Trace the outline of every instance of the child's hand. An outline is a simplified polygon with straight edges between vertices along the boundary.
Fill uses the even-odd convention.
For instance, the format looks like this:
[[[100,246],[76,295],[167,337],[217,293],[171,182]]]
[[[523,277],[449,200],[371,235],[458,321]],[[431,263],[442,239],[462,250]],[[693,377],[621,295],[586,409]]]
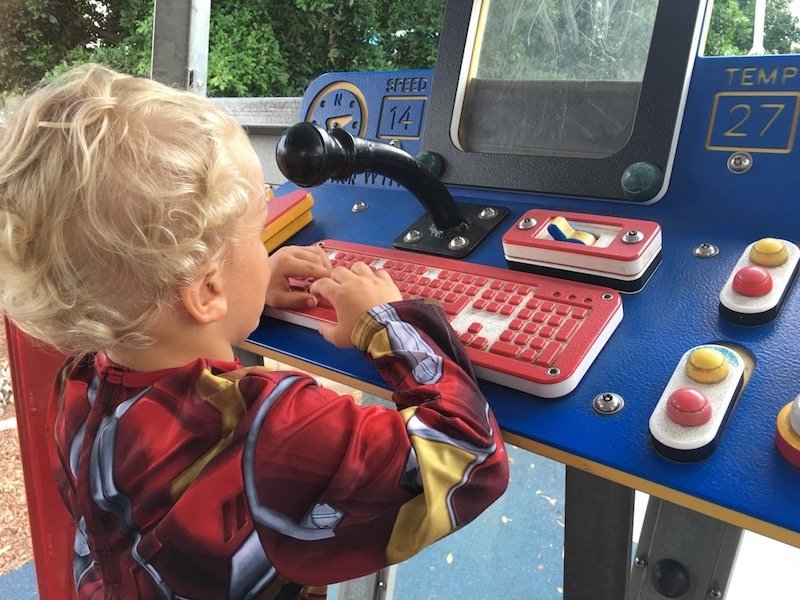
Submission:
[[[380,304],[402,300],[402,295],[388,273],[382,270],[373,273],[371,268],[362,262],[357,262],[349,269],[337,266],[332,272],[330,277],[316,280],[311,286],[310,291],[327,299],[337,312],[338,324],[322,324],[320,331],[324,338],[338,347],[347,347],[352,345],[351,334],[356,323],[363,313]]]
[[[279,249],[270,256],[270,265],[272,273],[266,294],[265,303],[271,307],[280,308],[292,308],[296,309],[311,308],[317,305],[317,297],[307,290],[299,289],[291,285],[290,278],[301,280],[314,279],[327,277],[331,274],[332,266],[325,251],[318,246],[287,246]]]

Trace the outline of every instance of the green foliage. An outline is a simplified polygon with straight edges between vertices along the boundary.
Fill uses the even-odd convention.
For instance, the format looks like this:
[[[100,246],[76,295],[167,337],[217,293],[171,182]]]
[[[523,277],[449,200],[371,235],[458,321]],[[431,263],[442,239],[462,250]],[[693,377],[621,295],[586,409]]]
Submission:
[[[238,96],[247,97],[300,95],[311,80],[323,73],[333,71],[378,70],[433,67],[445,0],[425,0],[412,6],[405,0],[378,0],[366,2],[349,0],[212,0],[207,93],[211,96]],[[0,94],[24,89],[75,64],[91,61],[103,63],[125,72],[146,75],[150,69],[154,0],[0,0]]]
[[[93,16],[87,2],[59,2],[44,0],[9,0],[0,4],[0,88],[5,90],[25,88],[38,81],[53,64],[52,57],[91,40],[94,27],[91,17],[85,17],[84,13]]]
[[[299,96],[311,80],[325,72],[433,67],[446,0],[212,0],[207,93],[211,96]],[[22,90],[77,63],[97,61],[128,73],[147,75],[150,67],[154,0],[0,0],[0,95]],[[625,23],[634,7],[641,22],[646,22],[654,1],[610,0],[601,4],[584,0],[552,0],[527,4],[515,3],[517,20],[502,20],[490,25],[506,32],[486,44],[492,52],[482,59],[481,69],[498,76],[510,72],[510,65],[526,64],[537,72],[514,74],[518,76],[547,77],[564,72],[566,59],[590,47],[589,59],[568,65],[572,73],[604,74],[614,78],[625,78],[631,70],[631,50],[647,46],[650,32],[638,22]],[[705,54],[747,54],[752,43],[752,20],[754,0],[715,0]],[[800,37],[800,27],[789,9],[790,0],[767,0],[765,47],[768,53],[788,53]],[[492,0],[492,11],[509,4],[509,0]],[[522,60],[535,51],[538,61]],[[604,16],[597,13],[601,6],[608,13]],[[609,22],[618,26],[607,30]]]
[[[715,0],[704,54],[710,56],[747,55],[751,49],[753,40],[753,22],[755,7],[755,0]],[[800,24],[790,9],[791,0],[768,0],[766,5],[764,45],[766,54],[785,54],[794,52],[793,45],[800,42]]]
[[[246,45],[240,47],[240,56],[249,55],[251,63],[271,62],[270,70],[281,69],[285,76],[280,79],[275,75],[268,83],[267,95],[299,95],[313,78],[325,72],[340,71],[379,70],[433,67],[445,0],[427,0],[410,7],[406,0],[376,0],[368,2],[315,0],[273,0],[260,14],[254,13],[250,25],[265,29],[264,38],[274,37],[274,44],[263,44],[251,52]],[[225,64],[232,80],[251,77],[240,69],[238,58]],[[224,10],[225,1],[212,4],[212,12]],[[210,45],[210,55],[218,51],[217,41],[213,38]],[[209,86],[209,95],[226,91]],[[209,67],[209,73],[217,77],[215,68]]]
[[[151,31],[152,27],[152,0],[105,0],[102,5],[91,0],[5,0],[0,3],[0,91],[7,93],[21,91],[56,73],[62,72],[74,64],[90,61],[100,62],[127,72],[142,74],[149,72]]]
[[[207,88],[209,95],[228,96],[276,96],[287,95],[288,65],[280,49],[280,44],[270,23],[265,21],[265,11],[251,6],[241,6],[234,3],[219,2],[212,4]]]

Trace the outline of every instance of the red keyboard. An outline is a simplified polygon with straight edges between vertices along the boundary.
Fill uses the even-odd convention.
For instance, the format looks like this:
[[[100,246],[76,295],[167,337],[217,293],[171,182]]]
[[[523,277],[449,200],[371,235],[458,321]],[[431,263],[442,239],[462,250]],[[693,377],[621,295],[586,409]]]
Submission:
[[[622,319],[623,311],[620,295],[613,289],[457,260],[334,240],[326,240],[318,243],[327,250],[333,266],[349,266],[360,260],[374,268],[387,270],[406,299],[425,298],[440,303],[467,350],[478,377],[544,398],[556,398],[566,395],[575,388]],[[266,315],[307,327],[318,328],[320,321],[337,322],[332,305],[323,300],[317,308],[301,311],[266,309]]]

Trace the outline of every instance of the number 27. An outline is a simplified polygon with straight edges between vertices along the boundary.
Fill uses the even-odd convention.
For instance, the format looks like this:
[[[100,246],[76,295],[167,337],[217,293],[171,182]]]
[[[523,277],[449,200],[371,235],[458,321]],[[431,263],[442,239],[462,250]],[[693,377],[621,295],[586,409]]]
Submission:
[[[724,135],[728,137],[747,137],[748,133],[739,129],[752,117],[753,108],[750,104],[739,103],[730,108],[730,114],[737,112],[742,113],[738,121],[724,132]],[[786,107],[786,104],[772,103],[760,103],[759,108],[773,111],[762,128],[758,131],[758,136],[761,138],[774,123]]]

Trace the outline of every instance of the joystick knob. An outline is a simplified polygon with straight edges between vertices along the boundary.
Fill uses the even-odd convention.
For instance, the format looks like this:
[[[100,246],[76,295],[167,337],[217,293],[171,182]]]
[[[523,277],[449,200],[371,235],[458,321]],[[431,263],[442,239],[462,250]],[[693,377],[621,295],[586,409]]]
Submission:
[[[276,158],[279,169],[289,180],[302,187],[320,185],[328,179],[343,180],[354,174],[369,171],[383,175],[400,183],[419,200],[431,215],[434,225],[440,232],[463,225],[466,221],[446,186],[428,169],[407,152],[389,145],[353,136],[342,128],[334,128],[328,131],[311,122],[301,122],[291,127],[280,137],[276,149]]]

